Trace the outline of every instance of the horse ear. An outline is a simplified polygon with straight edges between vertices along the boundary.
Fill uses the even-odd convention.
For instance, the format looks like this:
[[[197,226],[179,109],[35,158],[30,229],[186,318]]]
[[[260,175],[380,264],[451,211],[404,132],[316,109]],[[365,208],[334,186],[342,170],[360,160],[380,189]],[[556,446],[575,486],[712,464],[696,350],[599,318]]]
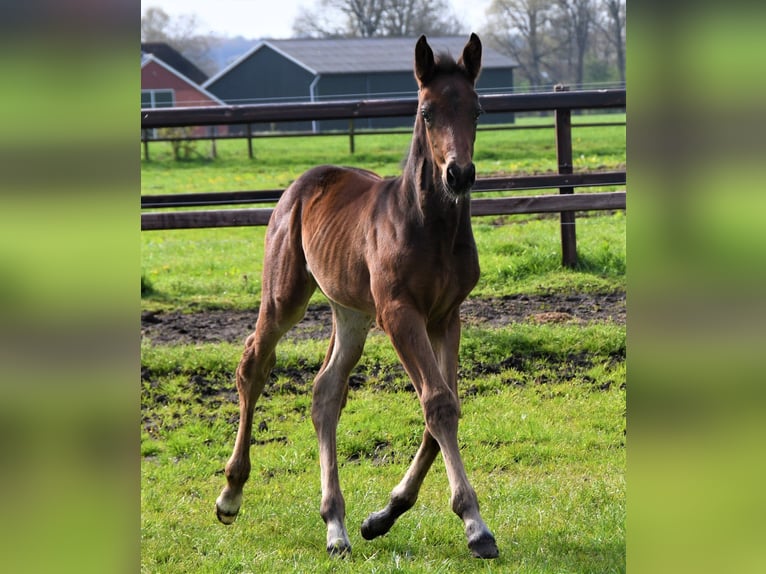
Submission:
[[[416,78],[420,86],[425,85],[432,76],[434,72],[435,66],[434,54],[428,43],[425,35],[421,35],[416,45],[415,52],[415,64],[414,69]]]
[[[472,33],[469,40],[465,46],[461,57],[458,62],[458,63],[463,65],[471,81],[475,82],[479,75],[481,68],[482,46],[480,39],[475,33]]]

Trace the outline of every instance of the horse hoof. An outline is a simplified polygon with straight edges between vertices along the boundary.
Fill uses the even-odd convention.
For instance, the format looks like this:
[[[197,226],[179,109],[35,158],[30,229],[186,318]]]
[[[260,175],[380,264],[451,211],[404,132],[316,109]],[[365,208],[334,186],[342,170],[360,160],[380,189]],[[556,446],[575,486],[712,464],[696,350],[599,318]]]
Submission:
[[[498,558],[499,552],[495,539],[491,533],[486,532],[468,543],[473,556],[477,558],[488,559]]]
[[[351,555],[351,546],[347,542],[342,539],[338,539],[332,543],[327,545],[327,550],[328,554],[332,557],[345,558]]]
[[[238,510],[233,512],[228,512],[224,510],[216,503],[216,515],[219,521],[224,524],[229,525],[233,523],[236,519],[238,515]]]
[[[241,507],[242,498],[241,494],[234,496],[226,496],[223,492],[216,500],[216,516],[220,522],[226,525],[232,524],[235,520]]]
[[[218,519],[222,524],[229,525],[234,523],[237,517],[238,513],[229,514],[223,511],[218,507],[216,507],[216,515]]]
[[[370,514],[360,527],[361,534],[365,540],[372,540],[387,533],[390,529],[394,521],[389,519],[387,514],[383,511]]]
[[[360,528],[361,534],[365,540],[373,540],[378,535],[375,531],[372,525],[369,516],[363,523]]]

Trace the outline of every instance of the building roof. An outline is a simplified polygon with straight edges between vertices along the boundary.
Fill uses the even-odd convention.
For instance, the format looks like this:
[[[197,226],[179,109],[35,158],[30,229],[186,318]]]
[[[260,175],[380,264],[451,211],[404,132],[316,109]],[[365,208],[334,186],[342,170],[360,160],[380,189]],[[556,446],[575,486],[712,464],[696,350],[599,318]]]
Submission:
[[[141,43],[142,61],[145,54],[153,54],[157,58],[196,84],[202,85],[207,79],[207,75],[198,68],[198,67],[176,50],[166,43],[162,42],[148,42],[146,43]]]
[[[209,85],[229,72],[260,49],[269,47],[315,75],[328,74],[344,74],[412,71],[416,38],[388,38],[316,39],[267,40],[257,44],[245,54],[208,80],[205,85]],[[468,39],[464,36],[427,38],[429,43],[436,53],[446,52],[458,59]],[[517,63],[511,58],[484,46],[483,51],[482,66],[487,69],[516,67]]]

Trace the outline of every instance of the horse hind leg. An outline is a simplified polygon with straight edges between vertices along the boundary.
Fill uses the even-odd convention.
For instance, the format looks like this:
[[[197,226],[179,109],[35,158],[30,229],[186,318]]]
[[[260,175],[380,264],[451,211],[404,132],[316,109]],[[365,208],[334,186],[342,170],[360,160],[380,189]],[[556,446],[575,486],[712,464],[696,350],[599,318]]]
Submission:
[[[282,336],[303,317],[311,295],[316,287],[315,280],[307,273],[303,252],[294,248],[300,241],[283,240],[287,235],[279,229],[267,241],[261,303],[254,333],[247,338],[244,351],[236,371],[236,382],[238,391],[240,418],[233,452],[225,467],[226,484],[216,501],[216,515],[223,524],[233,524],[241,507],[243,487],[249,476],[251,467],[250,450],[254,408],[275,363],[275,348]],[[270,273],[271,269],[279,273]]]
[[[321,474],[321,485],[322,495],[320,513],[327,527],[327,550],[330,555],[345,555],[352,550],[345,524],[345,502],[340,488],[338,472],[336,431],[340,414],[346,400],[349,374],[361,356],[372,319],[365,314],[333,304],[333,333],[329,349],[322,367],[315,378],[312,403],[312,420],[318,437]]]
[[[220,522],[228,525],[234,522],[241,508],[243,487],[249,476],[251,467],[249,450],[252,427],[254,406],[262,391],[275,360],[274,351],[278,337],[265,339],[257,331],[246,340],[245,348],[236,372],[236,381],[239,397],[240,418],[233,452],[225,467],[226,485],[216,501],[216,515]]]

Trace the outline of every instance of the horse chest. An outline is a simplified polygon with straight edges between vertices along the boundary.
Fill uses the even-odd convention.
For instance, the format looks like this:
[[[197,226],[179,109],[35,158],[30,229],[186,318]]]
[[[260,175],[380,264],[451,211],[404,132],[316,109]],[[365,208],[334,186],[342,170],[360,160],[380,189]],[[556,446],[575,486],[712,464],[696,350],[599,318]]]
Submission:
[[[412,255],[408,265],[403,266],[409,271],[405,277],[407,295],[418,301],[420,307],[430,315],[440,315],[460,304],[467,296],[477,283],[479,275],[478,256],[474,247],[470,245],[454,251],[422,249]]]

